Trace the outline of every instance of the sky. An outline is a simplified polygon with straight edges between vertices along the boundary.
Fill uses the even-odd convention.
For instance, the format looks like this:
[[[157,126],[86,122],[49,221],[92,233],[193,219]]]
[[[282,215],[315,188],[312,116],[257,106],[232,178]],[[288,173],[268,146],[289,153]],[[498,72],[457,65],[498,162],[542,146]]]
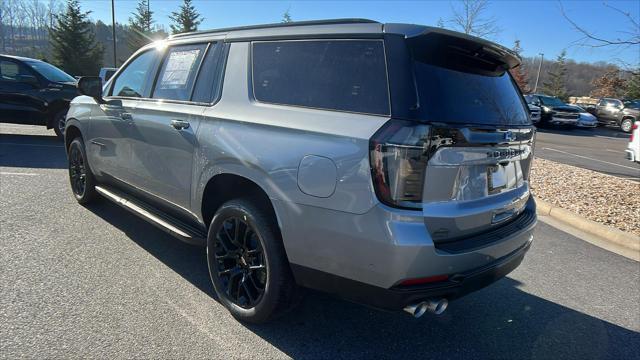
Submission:
[[[593,0],[573,1],[565,0],[527,1],[493,0],[489,5],[487,16],[495,18],[501,31],[490,39],[510,48],[517,38],[521,41],[524,56],[538,56],[543,53],[545,59],[553,59],[566,47],[568,57],[580,62],[595,62],[602,61],[614,63],[640,64],[640,45],[623,49],[610,47],[595,48],[579,45],[583,36],[563,17],[560,9],[562,4],[566,13],[577,23],[598,35],[607,38],[617,38],[632,30],[631,25],[621,14],[603,5],[603,1]],[[205,29],[279,22],[287,8],[294,21],[340,18],[366,18],[382,22],[400,22],[435,26],[441,18],[447,27],[453,28],[453,24],[447,22],[453,15],[452,7],[457,5],[456,1],[232,1],[193,0],[194,5],[205,18],[199,29]],[[169,15],[178,9],[183,0],[150,0],[156,23],[169,29]],[[92,11],[90,17],[107,23],[111,23],[111,0],[81,0],[82,9]],[[137,5],[137,0],[115,0],[116,22],[126,23]],[[637,20],[640,16],[640,2],[636,0],[607,1],[607,4],[629,13]]]

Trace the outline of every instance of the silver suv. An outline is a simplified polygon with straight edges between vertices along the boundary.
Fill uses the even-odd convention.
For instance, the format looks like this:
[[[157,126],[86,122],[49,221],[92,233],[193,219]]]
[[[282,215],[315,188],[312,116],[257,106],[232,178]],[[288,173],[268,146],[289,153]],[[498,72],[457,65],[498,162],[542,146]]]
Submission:
[[[102,195],[186,242],[206,247],[211,280],[220,302],[239,320],[262,323],[294,305],[301,288],[313,288],[380,308],[406,311],[417,317],[427,312],[442,313],[450,300],[492,283],[518,267],[530,245],[537,215],[528,182],[534,134],[526,105],[507,69],[520,65],[517,57],[504,47],[477,38],[437,28],[351,19],[244,27],[177,35],[138,50],[103,87],[98,77],[82,78],[77,85],[83,95],[73,100],[65,129],[71,187],[78,203],[85,204]]]

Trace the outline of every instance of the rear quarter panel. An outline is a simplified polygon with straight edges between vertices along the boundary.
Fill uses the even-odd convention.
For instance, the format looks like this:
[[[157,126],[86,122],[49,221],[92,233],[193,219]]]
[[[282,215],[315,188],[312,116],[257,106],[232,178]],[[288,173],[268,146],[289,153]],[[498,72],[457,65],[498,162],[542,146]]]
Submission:
[[[252,180],[264,189],[270,198],[281,201],[294,208],[298,205],[308,205],[353,213],[365,213],[377,203],[372,186],[368,155],[369,139],[389,118],[384,117],[259,103],[252,99],[250,76],[249,43],[232,43],[229,55],[221,100],[216,105],[205,110],[203,122],[198,130],[198,146],[194,169],[193,203],[197,211],[202,201],[202,193],[208,181],[217,174],[228,173],[240,175]],[[302,159],[309,154],[330,159],[336,166],[335,190],[329,197],[321,197],[304,194],[298,185],[299,166]]]

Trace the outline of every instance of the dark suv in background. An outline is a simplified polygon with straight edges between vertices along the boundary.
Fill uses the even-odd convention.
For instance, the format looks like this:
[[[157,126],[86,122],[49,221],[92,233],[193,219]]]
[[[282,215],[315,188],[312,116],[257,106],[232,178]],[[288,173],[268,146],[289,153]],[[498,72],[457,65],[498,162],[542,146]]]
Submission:
[[[525,95],[526,102],[541,108],[541,118],[538,125],[542,127],[550,125],[563,126],[576,126],[578,123],[580,115],[580,109],[574,106],[569,105],[565,103],[560,99],[556,97],[539,94]]]
[[[35,59],[14,56],[0,55],[0,122],[21,124],[44,125],[48,128],[53,128],[58,136],[62,137],[65,124],[65,117],[71,100],[78,95],[76,84],[76,79],[51,64]]]

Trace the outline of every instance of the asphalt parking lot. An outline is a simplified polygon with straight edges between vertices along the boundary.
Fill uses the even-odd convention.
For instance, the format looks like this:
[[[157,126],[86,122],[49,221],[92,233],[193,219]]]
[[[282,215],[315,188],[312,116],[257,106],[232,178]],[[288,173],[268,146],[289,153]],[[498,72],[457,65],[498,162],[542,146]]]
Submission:
[[[560,358],[585,359],[640,359],[640,264],[597,247],[541,222],[538,226],[534,245],[520,268],[493,285],[452,303],[443,317],[426,316],[416,320],[403,313],[386,313],[342,301],[311,291],[297,310],[266,326],[243,325],[234,320],[216,300],[209,282],[204,250],[181,243],[105,200],[85,208],[76,203],[68,187],[65,153],[61,143],[50,132],[40,128],[0,124],[0,330],[0,357],[10,359],[21,357],[106,358],[346,358],[537,359]]]
[[[567,129],[538,129],[535,151],[537,157],[588,169],[640,182],[640,164],[626,160],[624,151],[627,147],[630,135],[611,127],[599,127],[591,129],[581,129],[577,128]]]

